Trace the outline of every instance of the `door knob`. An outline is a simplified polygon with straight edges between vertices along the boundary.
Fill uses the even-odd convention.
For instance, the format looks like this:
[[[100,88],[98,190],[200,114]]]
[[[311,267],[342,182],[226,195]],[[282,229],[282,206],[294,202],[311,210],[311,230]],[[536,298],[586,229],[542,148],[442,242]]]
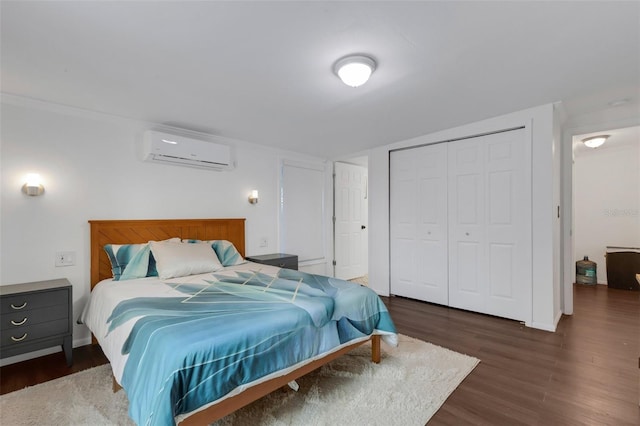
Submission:
[[[366,227],[365,225],[361,225],[361,229],[363,230],[367,228]]]

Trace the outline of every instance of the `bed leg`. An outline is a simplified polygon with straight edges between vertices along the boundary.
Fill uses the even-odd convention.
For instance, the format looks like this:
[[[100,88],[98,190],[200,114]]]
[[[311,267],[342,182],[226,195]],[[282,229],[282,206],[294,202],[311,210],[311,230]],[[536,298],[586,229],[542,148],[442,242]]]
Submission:
[[[381,357],[381,351],[380,346],[381,336],[379,335],[373,335],[371,339],[372,352],[371,356],[372,362],[376,363],[380,363]]]
[[[122,388],[116,380],[112,373],[112,385],[113,393],[115,393],[121,389],[123,389]]]

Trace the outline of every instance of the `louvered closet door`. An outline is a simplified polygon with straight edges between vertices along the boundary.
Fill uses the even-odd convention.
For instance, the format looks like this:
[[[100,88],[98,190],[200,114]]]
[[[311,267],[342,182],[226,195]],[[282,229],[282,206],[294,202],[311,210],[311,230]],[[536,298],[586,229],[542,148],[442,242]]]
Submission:
[[[448,143],[449,208],[449,306],[525,321],[530,318],[531,302],[531,205],[530,164],[526,161],[530,148],[525,130],[521,129]]]
[[[447,270],[447,149],[446,144],[433,145],[392,152],[390,156],[390,255],[391,293],[440,304],[448,304]]]

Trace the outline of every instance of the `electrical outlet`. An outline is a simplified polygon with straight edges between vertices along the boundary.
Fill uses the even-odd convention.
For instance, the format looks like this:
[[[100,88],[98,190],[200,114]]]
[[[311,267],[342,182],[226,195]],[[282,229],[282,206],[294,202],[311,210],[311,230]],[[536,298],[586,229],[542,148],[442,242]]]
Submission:
[[[75,265],[76,252],[72,251],[62,251],[56,252],[55,263],[55,267],[71,266]]]
[[[261,237],[259,241],[259,247],[267,247],[268,245],[268,238],[266,237]]]

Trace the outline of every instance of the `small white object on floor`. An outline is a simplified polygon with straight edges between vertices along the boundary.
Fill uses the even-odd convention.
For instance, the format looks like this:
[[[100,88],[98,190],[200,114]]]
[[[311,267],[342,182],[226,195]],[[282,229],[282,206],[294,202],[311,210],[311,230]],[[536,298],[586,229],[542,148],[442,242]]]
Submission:
[[[293,390],[297,392],[299,390],[299,386],[297,382],[295,380],[288,382],[288,386]]]

